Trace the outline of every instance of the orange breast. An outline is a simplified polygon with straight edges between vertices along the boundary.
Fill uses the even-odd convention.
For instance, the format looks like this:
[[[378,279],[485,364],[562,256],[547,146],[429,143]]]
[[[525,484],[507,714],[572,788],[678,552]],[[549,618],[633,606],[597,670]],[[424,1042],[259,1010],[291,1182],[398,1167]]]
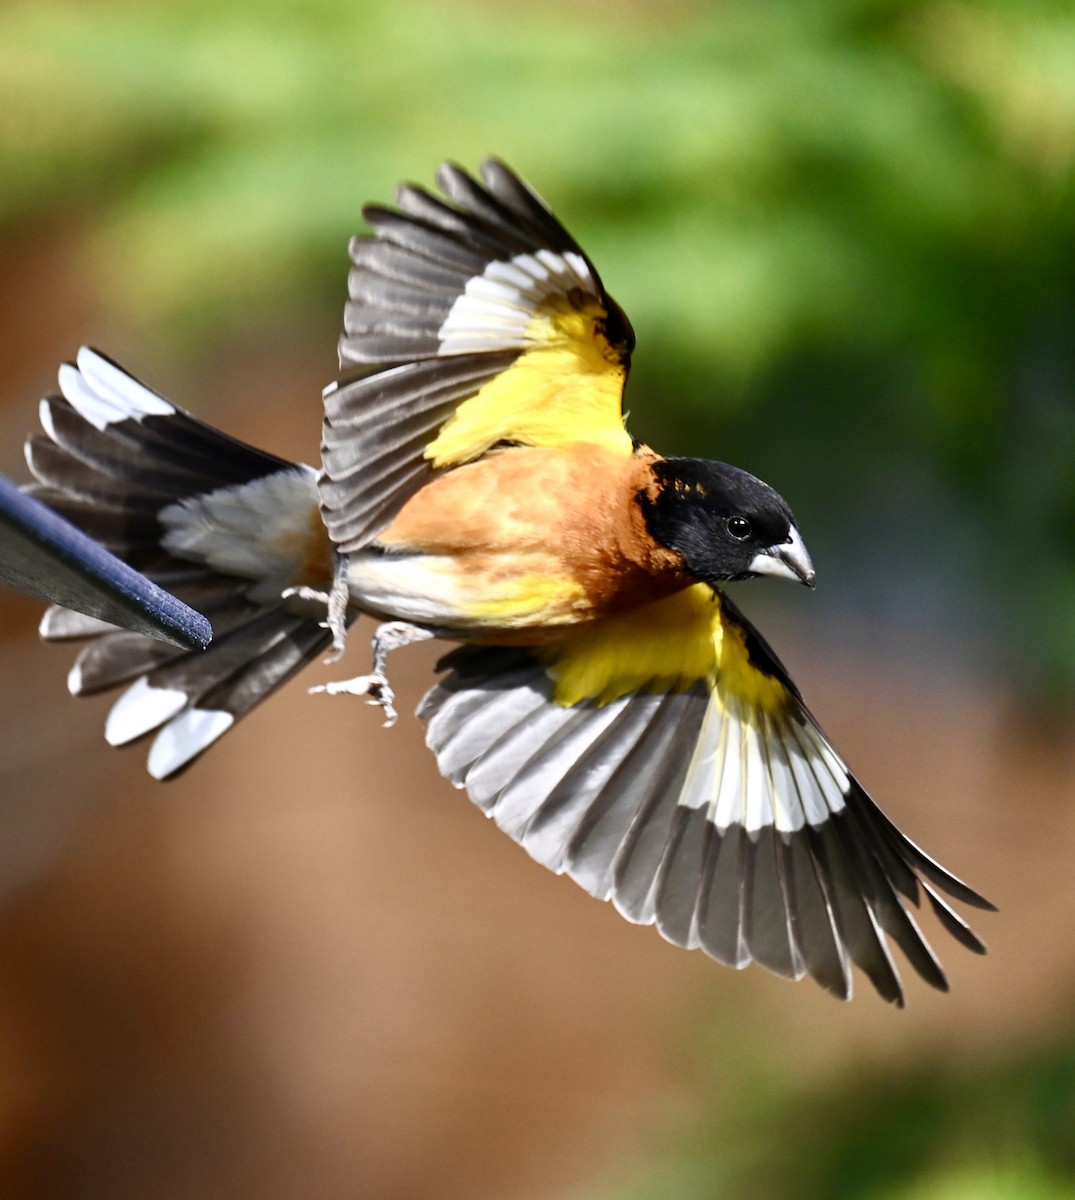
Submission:
[[[415,495],[376,541],[382,548],[450,561],[477,613],[481,596],[510,597],[517,582],[515,609],[506,603],[481,614],[480,624],[496,625],[498,612],[512,628],[557,626],[561,637],[571,625],[584,625],[671,593],[687,583],[678,555],[656,544],[647,532],[635,497],[653,483],[650,467],[656,456],[646,450],[628,458],[588,443],[561,448],[511,447],[441,475]],[[528,611],[527,596],[533,591],[533,612]]]

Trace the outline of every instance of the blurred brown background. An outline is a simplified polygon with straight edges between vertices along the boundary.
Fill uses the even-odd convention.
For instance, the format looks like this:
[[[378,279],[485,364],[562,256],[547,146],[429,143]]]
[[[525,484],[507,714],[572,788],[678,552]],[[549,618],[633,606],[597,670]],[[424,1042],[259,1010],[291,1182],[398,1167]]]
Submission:
[[[1072,288],[1075,22],[1035,6],[848,3],[824,18],[793,5],[557,8],[542,22],[482,6],[361,5],[35,4],[14,2],[0,17],[0,469],[25,480],[20,447],[60,361],[91,341],[172,399],[242,438],[289,457],[316,461],[321,388],[332,378],[350,235],[365,199],[386,199],[397,177],[428,179],[440,158],[500,153],[535,181],[591,253],[639,331],[633,426],[663,447],[713,453],[757,470],[792,498],[820,572],[816,596],[761,585],[741,591],[845,757],[900,828],[1001,906],[973,919],[991,954],[977,960],[937,933],[953,991],[939,996],[910,978],[903,1014],[860,989],[850,1006],[752,969],[738,974],[669,946],[534,864],[437,775],[412,718],[386,732],[372,708],[303,692],[341,669],[317,668],[251,717],[175,784],[153,783],[140,750],[110,751],[100,734],[107,701],[73,702],[63,688],[72,653],[36,644],[37,602],[0,595],[0,1195],[26,1198],[651,1197],[1041,1198],[1075,1196],[1074,757],[1070,703],[1075,672]],[[392,661],[398,694],[409,705],[429,686],[435,652],[418,647]],[[366,656],[360,626],[345,671]]]

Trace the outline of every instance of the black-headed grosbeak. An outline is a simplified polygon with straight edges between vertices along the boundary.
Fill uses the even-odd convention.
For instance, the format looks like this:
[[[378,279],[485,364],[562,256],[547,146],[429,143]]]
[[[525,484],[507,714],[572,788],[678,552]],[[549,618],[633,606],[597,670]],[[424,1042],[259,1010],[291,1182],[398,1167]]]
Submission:
[[[906,839],[873,804],[819,727],[774,653],[721,590],[723,582],[767,574],[813,585],[814,571],[789,507],[771,487],[734,466],[695,458],[667,458],[631,439],[621,415],[634,332],[587,256],[536,194],[500,161],[486,161],[479,181],[451,164],[437,174],[444,199],[412,185],[398,190],[398,208],[367,207],[372,234],[355,239],[340,357],[344,376],[325,392],[321,472],[272,457],[210,429],[89,349],[59,371],[60,395],[41,403],[45,435],[27,444],[41,498],[212,620],[216,639],[205,653],[186,653],[54,607],[41,626],[47,640],[91,638],[70,672],[70,691],[82,695],[127,685],[107,717],[106,738],[117,746],[153,733],[148,770],[159,779],[176,774],[254,706],[365,614],[380,620],[373,674],[324,689],[368,694],[392,713],[383,659],[391,646],[430,635],[459,641],[419,711],[441,771],[537,859],[666,937],[738,968],[752,960],[785,977],[809,975],[838,997],[850,997],[854,962],[888,1001],[904,1002],[889,938],[930,985],[946,988],[944,973],[907,909],[924,895],[945,929],[973,952],[984,947],[941,894],[984,909],[992,906]]]

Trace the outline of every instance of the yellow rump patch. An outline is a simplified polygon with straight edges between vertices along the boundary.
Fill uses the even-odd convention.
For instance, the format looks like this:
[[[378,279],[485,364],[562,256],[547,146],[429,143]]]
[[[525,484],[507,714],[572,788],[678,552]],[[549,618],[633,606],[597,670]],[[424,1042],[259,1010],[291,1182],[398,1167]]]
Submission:
[[[554,699],[567,708],[591,699],[603,705],[633,691],[684,691],[703,679],[721,695],[734,694],[745,704],[774,714],[786,705],[788,693],[781,682],[750,662],[743,626],[725,615],[719,594],[705,584],[697,584],[666,598],[652,603],[628,615],[607,620],[589,632],[541,650],[548,672],[555,683]]]
[[[632,454],[632,444],[622,420],[622,400],[627,368],[598,327],[606,315],[602,306],[592,298],[580,307],[565,296],[550,297],[529,323],[526,337],[531,345],[505,370],[461,404],[423,454],[437,468],[452,466],[475,459],[501,441],[551,448],[578,442],[596,443],[625,456]]]

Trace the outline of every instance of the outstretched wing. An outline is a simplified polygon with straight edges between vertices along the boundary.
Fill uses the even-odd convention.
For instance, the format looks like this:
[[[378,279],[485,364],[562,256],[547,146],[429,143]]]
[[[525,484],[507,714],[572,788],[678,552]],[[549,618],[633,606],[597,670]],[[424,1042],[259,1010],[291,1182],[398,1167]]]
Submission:
[[[630,455],[633,446],[622,422],[622,399],[634,338],[627,318],[607,293],[591,261],[536,194],[501,162],[490,158],[482,166],[482,183],[451,163],[441,166],[436,179],[447,200],[408,184],[397,192],[398,209],[369,206],[363,212],[374,234],[354,239],[340,360],[352,378],[326,390],[320,492],[325,523],[336,545],[345,552],[357,550],[384,528],[433,472],[473,460],[500,443],[553,446],[586,440]]]
[[[774,654],[726,598],[701,585],[556,648],[463,647],[443,660],[450,674],[429,693],[420,710],[441,770],[537,860],[572,879],[637,923],[655,923],[664,937],[738,968],[753,961],[784,977],[810,976],[841,999],[851,995],[850,963],[858,964],[884,999],[903,1005],[902,986],[887,943],[890,937],[929,985],[946,990],[944,972],[907,909],[924,894],[946,930],[975,953],[985,948],[939,892],[982,908],[992,906],[907,840],[876,807],[826,739]]]

